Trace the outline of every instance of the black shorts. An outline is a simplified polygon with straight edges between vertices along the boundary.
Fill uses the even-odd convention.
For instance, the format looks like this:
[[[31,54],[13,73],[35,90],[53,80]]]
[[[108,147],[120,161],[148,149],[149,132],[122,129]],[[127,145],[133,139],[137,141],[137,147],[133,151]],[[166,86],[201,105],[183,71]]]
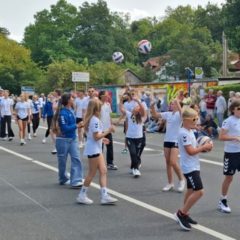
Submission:
[[[178,148],[178,143],[176,142],[164,142],[164,147],[167,148]]]
[[[88,154],[88,158],[91,158],[89,159],[94,158],[101,156],[100,155],[100,153],[97,154],[89,155]]]
[[[76,118],[76,122],[78,125],[78,123],[83,121],[83,118]]]
[[[233,153],[229,153],[225,152],[224,154],[224,158],[223,173],[225,175],[230,175],[230,176],[235,174],[236,170],[240,171],[240,152]]]
[[[203,189],[203,186],[200,174],[200,171],[195,171],[185,174],[184,175],[186,179],[187,183],[187,189],[194,189],[192,190],[197,191]]]
[[[29,118],[28,117],[24,118],[23,119],[18,116],[17,115],[17,120],[28,121]]]

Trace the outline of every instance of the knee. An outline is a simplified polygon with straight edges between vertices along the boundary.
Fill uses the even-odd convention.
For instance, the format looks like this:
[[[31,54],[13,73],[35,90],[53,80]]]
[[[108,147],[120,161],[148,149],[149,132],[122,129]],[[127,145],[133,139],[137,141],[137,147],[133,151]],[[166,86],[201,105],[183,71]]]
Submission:
[[[108,174],[107,173],[107,168],[105,167],[101,167],[99,170],[101,176]]]

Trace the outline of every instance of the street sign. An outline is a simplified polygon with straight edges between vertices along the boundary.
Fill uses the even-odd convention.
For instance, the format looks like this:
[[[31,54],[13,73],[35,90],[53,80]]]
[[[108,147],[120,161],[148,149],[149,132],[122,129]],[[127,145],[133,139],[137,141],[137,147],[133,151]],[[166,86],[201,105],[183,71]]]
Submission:
[[[21,89],[21,93],[28,93],[26,94],[34,95],[35,93],[35,89],[32,87],[26,86],[22,86]]]
[[[90,74],[87,72],[72,72],[72,82],[89,82],[90,78]]]
[[[202,79],[203,77],[203,73],[204,75],[202,67],[195,67],[195,79]]]

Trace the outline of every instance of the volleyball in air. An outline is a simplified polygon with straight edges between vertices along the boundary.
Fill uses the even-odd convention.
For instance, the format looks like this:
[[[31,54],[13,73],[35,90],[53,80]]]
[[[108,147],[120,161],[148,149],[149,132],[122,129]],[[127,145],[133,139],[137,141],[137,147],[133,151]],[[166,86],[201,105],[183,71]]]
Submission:
[[[197,138],[197,144],[198,146],[202,146],[206,144],[207,143],[208,143],[212,142],[211,138],[207,136],[201,136]],[[206,152],[208,151],[203,151]]]
[[[138,51],[143,54],[147,54],[151,51],[152,47],[151,42],[150,42],[147,40],[141,40],[138,44]]]
[[[120,64],[118,63],[122,63],[124,59],[124,55],[120,52],[114,52],[112,56],[112,58],[114,62]]]

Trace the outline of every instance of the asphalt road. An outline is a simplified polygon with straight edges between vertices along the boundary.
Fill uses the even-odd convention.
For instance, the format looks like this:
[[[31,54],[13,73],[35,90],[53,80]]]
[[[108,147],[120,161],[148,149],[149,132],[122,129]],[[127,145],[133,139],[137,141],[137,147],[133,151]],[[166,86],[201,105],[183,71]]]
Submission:
[[[120,169],[116,171],[108,171],[108,186],[112,195],[120,200],[115,206],[101,206],[98,182],[97,175],[92,186],[89,191],[89,197],[94,200],[94,204],[90,206],[78,205],[75,201],[79,190],[74,190],[66,186],[59,186],[57,180],[57,161],[56,156],[50,153],[52,148],[49,137],[47,144],[40,143],[45,132],[44,127],[39,129],[38,136],[30,141],[24,146],[20,146],[17,137],[11,142],[0,141],[0,240],[124,240],[128,239],[135,240],[152,240],[159,239],[164,240],[193,239],[197,240],[220,239],[240,239],[240,213],[239,202],[240,198],[239,183],[239,177],[236,175],[229,194],[229,203],[232,210],[232,214],[225,214],[217,211],[217,205],[220,194],[221,183],[223,178],[222,173],[223,143],[218,141],[214,141],[214,150],[210,153],[202,154],[201,172],[205,193],[201,200],[194,206],[191,212],[192,217],[200,223],[189,232],[182,231],[179,226],[173,219],[173,213],[182,205],[183,194],[175,192],[164,193],[160,190],[166,183],[165,165],[162,150],[163,134],[147,134],[147,147],[142,156],[142,176],[136,180],[128,173],[130,159],[128,154],[120,154],[123,147],[123,138],[122,129],[118,128],[114,136],[114,142],[115,163]],[[85,173],[87,166],[87,159],[83,158]],[[13,123],[14,130],[17,135],[17,126]]]

